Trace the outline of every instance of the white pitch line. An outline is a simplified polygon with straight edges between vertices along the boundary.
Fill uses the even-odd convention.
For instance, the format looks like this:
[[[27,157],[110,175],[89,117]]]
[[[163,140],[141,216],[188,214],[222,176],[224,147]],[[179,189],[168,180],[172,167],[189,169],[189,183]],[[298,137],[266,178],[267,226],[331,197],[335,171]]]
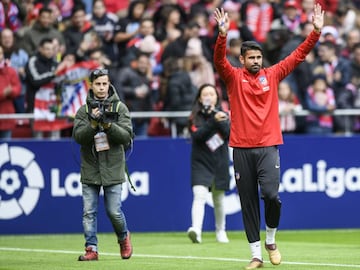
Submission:
[[[208,257],[186,256],[161,255],[152,254],[134,254],[131,256],[138,257],[150,258],[173,259],[184,259],[201,260],[224,261],[243,262],[247,262],[250,260],[246,259],[226,258]],[[37,249],[14,248],[8,247],[0,247],[0,250],[5,251],[29,252],[40,253],[52,253],[73,254],[77,254],[80,252],[78,251],[59,250]],[[294,265],[318,266],[336,267],[355,268],[360,268],[359,264],[354,265],[350,264],[344,264],[322,263],[298,262],[287,262],[282,261],[281,264]],[[114,256],[118,257],[120,255],[117,253],[113,253],[101,252],[101,256]],[[269,261],[264,261],[269,263]]]

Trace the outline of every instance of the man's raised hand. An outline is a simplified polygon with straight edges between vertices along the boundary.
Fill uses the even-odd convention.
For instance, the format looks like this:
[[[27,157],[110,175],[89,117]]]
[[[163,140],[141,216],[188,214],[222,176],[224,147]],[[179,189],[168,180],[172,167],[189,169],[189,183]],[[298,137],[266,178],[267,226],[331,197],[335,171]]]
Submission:
[[[320,32],[324,24],[324,15],[325,11],[324,11],[319,3],[318,3],[314,5],[314,13],[312,17],[312,21],[315,31]]]
[[[220,8],[216,8],[214,12],[214,18],[216,21],[218,25],[218,29],[221,34],[226,35],[230,25],[230,23],[227,12],[225,12],[223,8],[219,9]]]

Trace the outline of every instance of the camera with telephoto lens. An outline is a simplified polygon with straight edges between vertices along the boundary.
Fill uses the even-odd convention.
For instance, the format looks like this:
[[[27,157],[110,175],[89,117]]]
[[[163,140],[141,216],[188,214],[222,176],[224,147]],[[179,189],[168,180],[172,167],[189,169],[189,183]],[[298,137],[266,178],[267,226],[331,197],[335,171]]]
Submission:
[[[108,101],[93,100],[90,104],[90,106],[92,109],[97,108],[99,108],[100,114],[100,116],[98,117],[94,117],[90,112],[90,117],[98,122],[103,123],[112,123],[118,121],[118,113],[116,112],[111,111],[112,103]]]

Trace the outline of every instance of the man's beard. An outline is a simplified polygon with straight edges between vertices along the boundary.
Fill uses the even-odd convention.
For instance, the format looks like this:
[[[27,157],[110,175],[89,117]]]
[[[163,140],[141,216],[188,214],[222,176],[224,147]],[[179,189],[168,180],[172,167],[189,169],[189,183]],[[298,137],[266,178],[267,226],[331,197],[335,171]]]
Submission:
[[[261,67],[260,65],[254,65],[250,67],[249,70],[250,73],[255,74],[258,72],[259,72],[259,71]]]

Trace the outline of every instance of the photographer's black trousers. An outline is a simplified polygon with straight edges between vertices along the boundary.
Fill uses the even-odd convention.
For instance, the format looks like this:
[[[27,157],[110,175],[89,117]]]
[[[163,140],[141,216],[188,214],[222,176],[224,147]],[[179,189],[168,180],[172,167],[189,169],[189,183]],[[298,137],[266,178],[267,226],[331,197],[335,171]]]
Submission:
[[[266,225],[271,228],[277,228],[279,224],[281,208],[281,202],[279,198],[278,192],[280,180],[280,159],[277,145],[268,147],[250,148],[233,148],[233,158],[236,184],[240,198],[243,222],[247,238],[249,243],[260,241],[260,195],[264,202],[264,212]]]

